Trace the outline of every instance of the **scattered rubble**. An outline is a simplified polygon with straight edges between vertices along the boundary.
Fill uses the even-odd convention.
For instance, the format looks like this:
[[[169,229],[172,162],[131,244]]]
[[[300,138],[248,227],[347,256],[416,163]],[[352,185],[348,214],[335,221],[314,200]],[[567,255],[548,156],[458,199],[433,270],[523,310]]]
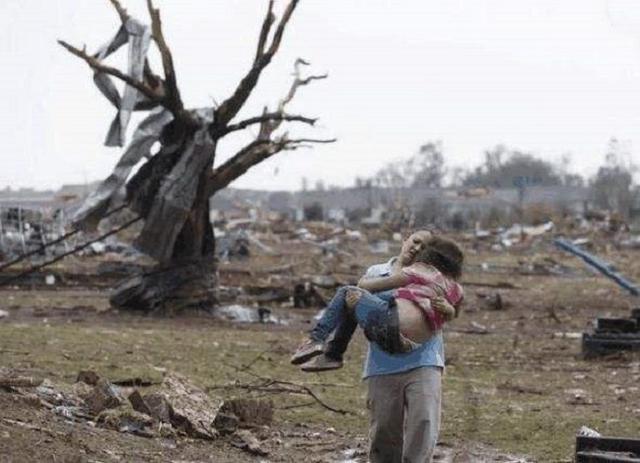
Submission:
[[[91,371],[81,371],[78,376],[79,380],[68,390],[59,387],[49,381],[21,375],[4,369],[0,375],[0,387],[9,387],[34,405],[43,406],[69,421],[95,422],[96,425],[122,432],[126,432],[145,437],[153,437],[157,435],[173,435],[177,433],[200,439],[213,439],[219,434],[213,426],[221,404],[182,376],[174,373],[167,373],[157,391],[143,395],[136,389],[131,392],[126,400],[123,396],[123,390]],[[264,424],[270,420],[269,409],[264,403],[254,407],[240,402],[232,407],[233,412],[241,415],[244,423],[251,420]],[[24,388],[28,388],[34,392],[25,392]]]
[[[124,400],[116,386],[104,379],[99,379],[93,388],[89,396],[85,398],[85,402],[89,410],[92,414],[97,415],[107,409],[118,407],[124,403]]]
[[[599,317],[595,321],[593,333],[587,332],[582,333],[582,353],[585,358],[593,358],[621,351],[640,351],[640,308],[632,309],[630,318],[615,318]]]
[[[155,435],[152,428],[155,420],[150,416],[139,412],[125,406],[123,407],[108,409],[101,412],[96,419],[96,423],[106,428],[121,432],[129,433],[145,437],[154,437]]]
[[[251,454],[261,456],[267,456],[269,453],[269,451],[265,449],[254,435],[248,430],[238,430],[232,435],[230,443],[234,446],[250,453]]]
[[[482,292],[476,292],[476,295],[483,309],[488,310],[496,311],[500,311],[504,310],[508,307],[507,303],[503,300],[502,293],[496,292],[489,294]]]
[[[272,313],[270,309],[262,307],[247,307],[235,304],[233,305],[220,307],[216,309],[216,314],[225,319],[242,323],[283,323],[284,321],[275,317]]]
[[[271,425],[273,420],[273,402],[270,400],[266,400],[246,398],[238,398],[224,401],[220,409],[220,413],[237,417],[239,427],[254,427]]]
[[[608,437],[601,436],[598,432],[583,426],[576,436],[576,444],[575,463],[601,462],[640,463],[640,439],[634,438]]]
[[[164,397],[168,405],[171,424],[178,430],[190,436],[207,439],[216,438],[216,432],[212,426],[216,415],[221,405],[221,401],[212,399],[209,395],[189,381],[185,376],[170,372],[165,375],[163,382],[160,387],[159,394]],[[151,405],[152,409],[161,410],[166,406],[157,403]],[[156,399],[161,403],[162,399]]]

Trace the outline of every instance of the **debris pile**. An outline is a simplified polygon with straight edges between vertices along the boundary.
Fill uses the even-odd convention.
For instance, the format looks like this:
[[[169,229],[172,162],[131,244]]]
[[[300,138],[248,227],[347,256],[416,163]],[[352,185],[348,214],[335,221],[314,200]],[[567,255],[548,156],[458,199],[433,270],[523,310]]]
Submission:
[[[32,208],[20,206],[14,207],[0,207],[0,261],[35,250],[46,244],[56,240],[64,234],[64,228],[67,221],[63,209],[39,208]],[[40,255],[44,254],[43,250]]]
[[[582,336],[582,351],[585,358],[591,358],[621,351],[640,351],[640,308],[636,308],[631,310],[631,316],[628,318],[597,318],[595,324],[593,333],[584,332]]]
[[[118,386],[90,371],[82,371],[78,376],[78,381],[70,388],[54,384],[50,381],[21,375],[12,371],[2,370],[0,374],[0,388],[23,396],[69,421],[76,422],[85,422],[91,425],[146,437],[182,435],[202,439],[215,439],[219,433],[213,425],[221,403],[194,385],[186,377],[173,373],[166,373],[162,383],[153,392],[141,393],[139,389]]]
[[[634,438],[606,437],[602,436],[597,432],[584,426],[583,426],[576,437],[576,444],[575,463],[601,462],[640,463],[640,439]]]

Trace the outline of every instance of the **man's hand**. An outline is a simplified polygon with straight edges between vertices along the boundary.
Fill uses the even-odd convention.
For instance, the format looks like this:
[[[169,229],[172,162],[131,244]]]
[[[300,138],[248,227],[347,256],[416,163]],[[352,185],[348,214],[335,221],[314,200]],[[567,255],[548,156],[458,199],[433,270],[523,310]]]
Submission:
[[[449,321],[455,318],[456,312],[455,308],[442,296],[439,296],[432,299],[431,304],[434,310],[440,313],[444,316],[445,320]]]
[[[353,309],[357,304],[362,294],[360,291],[356,290],[348,290],[345,296],[345,298],[346,304],[348,308]]]

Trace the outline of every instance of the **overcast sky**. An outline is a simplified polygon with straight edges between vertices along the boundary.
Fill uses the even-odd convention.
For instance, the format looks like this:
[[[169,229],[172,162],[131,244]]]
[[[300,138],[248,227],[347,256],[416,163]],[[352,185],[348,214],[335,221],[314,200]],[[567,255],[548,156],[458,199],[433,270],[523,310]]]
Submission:
[[[289,134],[339,138],[337,144],[281,154],[255,168],[233,185],[241,188],[299,189],[303,175],[312,186],[320,178],[327,185],[352,186],[355,175],[370,175],[388,162],[412,155],[425,141],[442,139],[448,165],[471,166],[481,162],[484,150],[500,142],[554,160],[569,152],[579,173],[591,175],[602,161],[608,139],[613,136],[625,141],[637,163],[640,159],[640,1],[630,0],[302,0],[286,32],[280,52],[265,73],[241,116],[257,115],[264,104],[275,105],[288,89],[292,64],[298,55],[311,62],[314,73],[329,72],[330,78],[301,89],[290,111],[320,117],[319,128],[290,125]],[[101,145],[114,111],[93,85],[88,67],[56,44],[57,37],[93,51],[117,31],[118,19],[107,0],[0,0],[0,63],[0,136],[2,143],[0,186],[57,187],[64,183],[79,183],[104,178],[119,158],[120,150]],[[208,106],[227,97],[250,65],[267,0],[155,0],[162,11],[166,37],[173,51],[179,84],[187,107]],[[219,154],[220,162],[245,142],[250,133],[222,144]],[[121,0],[131,13],[147,21],[145,0]],[[111,63],[124,64],[125,56],[118,56]],[[279,13],[285,1],[277,2]]]

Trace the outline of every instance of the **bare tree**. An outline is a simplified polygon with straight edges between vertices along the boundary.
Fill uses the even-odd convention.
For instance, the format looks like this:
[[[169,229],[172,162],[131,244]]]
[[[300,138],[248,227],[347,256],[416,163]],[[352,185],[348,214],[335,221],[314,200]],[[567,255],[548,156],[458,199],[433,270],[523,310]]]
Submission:
[[[154,270],[131,278],[118,287],[111,299],[113,305],[137,309],[150,310],[167,305],[211,307],[215,302],[215,285],[214,237],[209,218],[209,198],[259,163],[284,150],[294,150],[316,143],[329,143],[336,140],[297,138],[277,132],[284,121],[314,125],[316,119],[288,113],[286,109],[300,87],[328,76],[320,75],[302,76],[302,68],[310,64],[299,58],[295,63],[293,84],[274,110],[264,109],[261,115],[237,121],[236,117],[257,84],[261,74],[278,51],[287,25],[299,1],[289,0],[280,19],[273,13],[274,1],[270,0],[260,31],[252,64],[231,95],[214,108],[186,109],[182,103],[171,52],[163,34],[160,13],[150,0],[146,0],[152,25],[147,26],[130,17],[118,0],[110,0],[119,16],[122,25],[113,40],[94,55],[60,40],[64,48],[87,63],[94,72],[94,79],[100,90],[119,109],[105,144],[123,146],[125,129],[132,111],[151,111],[138,126],[129,145],[112,173],[91,196],[77,215],[77,223],[86,227],[95,226],[112,204],[114,192],[126,184],[128,207],[144,218],[144,225],[135,242],[137,248],[155,259],[158,264]],[[228,134],[258,126],[257,137],[222,164],[216,162],[218,141]],[[129,47],[129,65],[127,73],[105,64],[104,59],[126,43]],[[153,72],[146,57],[150,43],[155,43],[162,59],[163,77]],[[110,78],[125,82],[125,91],[120,95]],[[146,162],[131,176],[132,168],[146,157]],[[152,155],[151,148],[158,141],[161,148]]]
[[[615,138],[610,138],[605,156],[605,164],[599,168],[597,173],[591,180],[591,185],[593,189],[595,202],[597,206],[608,210],[618,212],[625,219],[629,218],[630,213],[633,201],[633,174],[638,168],[632,163],[630,154],[621,142]]]
[[[485,151],[485,161],[483,165],[476,168],[467,174],[463,182],[465,186],[478,187],[509,188],[527,186],[554,186],[562,184],[562,178],[553,164],[537,157],[532,154],[516,150],[509,149],[503,145],[497,145],[495,148]]]
[[[441,188],[446,174],[445,162],[441,140],[435,142],[429,142],[421,146],[418,153],[412,159],[415,165],[413,173],[413,178],[412,183],[414,187]]]

